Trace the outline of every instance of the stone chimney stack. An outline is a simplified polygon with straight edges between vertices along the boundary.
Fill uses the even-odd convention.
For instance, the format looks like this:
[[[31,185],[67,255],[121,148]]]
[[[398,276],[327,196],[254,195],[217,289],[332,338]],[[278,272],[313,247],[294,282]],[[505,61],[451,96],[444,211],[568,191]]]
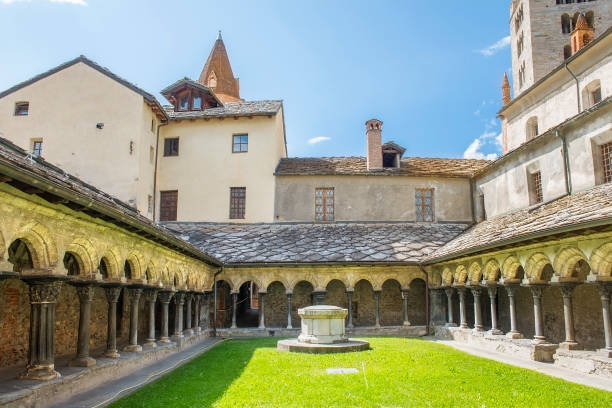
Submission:
[[[590,27],[585,15],[582,12],[578,17],[574,31],[573,30],[571,34],[571,38],[572,56],[587,45],[594,40],[594,29]]]
[[[504,73],[504,77],[502,87],[502,96],[503,106],[507,105],[511,102],[510,87],[509,81],[506,73]]]
[[[383,168],[382,146],[382,122],[376,119],[372,119],[366,122],[367,155],[367,170],[379,170]]]

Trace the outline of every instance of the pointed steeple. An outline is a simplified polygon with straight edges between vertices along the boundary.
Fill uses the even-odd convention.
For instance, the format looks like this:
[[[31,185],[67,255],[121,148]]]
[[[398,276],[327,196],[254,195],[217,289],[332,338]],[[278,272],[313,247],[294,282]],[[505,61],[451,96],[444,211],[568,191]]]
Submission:
[[[511,102],[510,87],[509,81],[506,73],[504,73],[504,77],[502,85],[502,98],[503,104],[504,106],[510,103]]]
[[[203,69],[198,82],[212,90],[219,98],[223,102],[240,101],[239,82],[238,78],[234,78],[233,72],[231,66],[227,52],[222,38],[221,31],[219,31],[217,39]]]
[[[593,41],[594,37],[594,29],[590,27],[586,17],[584,13],[581,13],[578,17],[574,30],[571,34],[571,39],[572,55],[579,51]]]

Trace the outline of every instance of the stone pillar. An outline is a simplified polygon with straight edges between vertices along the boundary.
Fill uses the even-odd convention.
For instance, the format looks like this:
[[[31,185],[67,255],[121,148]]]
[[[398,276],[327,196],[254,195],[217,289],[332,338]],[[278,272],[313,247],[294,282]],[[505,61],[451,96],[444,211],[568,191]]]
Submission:
[[[482,321],[482,315],[481,300],[482,288],[478,286],[472,286],[470,288],[473,295],[474,305],[474,325],[473,332],[480,332],[484,331]]]
[[[515,293],[518,286],[517,284],[506,284],[504,286],[508,296],[509,300],[509,304],[510,324],[511,330],[505,336],[512,339],[522,339],[524,336],[518,331],[517,324],[516,306],[515,299]]]
[[[429,289],[430,296],[429,297],[430,301],[431,319],[431,325],[437,326],[445,324],[445,318],[444,302],[442,298],[442,289]]]
[[[491,318],[492,326],[488,333],[488,334],[493,335],[502,335],[503,333],[498,327],[498,322],[496,302],[497,294],[497,286],[490,286],[487,288],[490,301],[490,306]]]
[[[286,293],[287,299],[288,308],[287,323],[287,329],[292,329],[291,312],[291,303],[292,293]]]
[[[381,327],[380,322],[380,306],[379,308],[381,290],[374,290],[375,306],[375,311],[376,315],[375,316],[375,325],[376,329]]]
[[[130,302],[130,317],[129,340],[129,344],[124,349],[124,351],[131,352],[142,352],[142,346],[138,345],[137,341],[138,339],[138,324],[139,304],[139,300],[142,294],[143,289],[139,288],[128,288],[128,295]]]
[[[410,326],[411,324],[408,318],[408,300],[409,290],[405,289],[401,290],[402,301],[403,307],[402,306],[403,312],[403,325],[406,326]]]
[[[563,299],[564,322],[565,328],[565,341],[559,344],[559,348],[564,348],[570,350],[580,350],[584,348],[575,340],[575,333],[573,309],[572,295],[573,291],[577,285],[568,283],[560,285],[560,290],[562,291]]]
[[[449,327],[455,327],[457,326],[454,321],[454,309],[452,299],[455,289],[451,287],[446,287],[444,290],[446,294],[447,300],[447,322],[446,326]]]
[[[56,302],[61,289],[61,282],[56,280],[26,280],[29,286],[29,294],[31,307],[30,316],[30,329],[29,338],[28,361],[25,371],[18,377],[22,379],[38,380],[45,381],[60,377],[60,375],[54,368],[54,344],[55,310]]]
[[[169,304],[171,299],[173,295],[173,291],[160,291],[158,295],[159,300],[161,304],[161,330],[159,342],[163,343],[170,343],[171,341],[169,337]]]
[[[177,292],[174,294],[175,304],[175,320],[174,318],[175,325],[173,339],[179,342],[184,338],[183,331],[183,309],[185,298],[185,292]]]
[[[109,286],[104,288],[108,304],[107,323],[107,346],[103,356],[110,358],[118,358],[121,356],[118,352],[116,341],[117,313],[117,304],[121,291],[121,286]]]
[[[352,296],[354,292],[355,291],[349,290],[346,291],[347,295],[348,311],[347,318],[348,316],[347,323],[347,328],[352,328],[354,327],[352,317]]]
[[[460,312],[460,328],[468,328],[467,322],[466,307],[466,301],[465,296],[467,288],[463,287],[458,287],[456,288],[459,294]]]
[[[325,303],[325,299],[326,291],[324,290],[320,291],[313,291],[313,295],[314,305],[324,305]]]
[[[605,343],[605,347],[602,351],[609,357],[612,357],[612,324],[610,312],[610,295],[612,288],[612,286],[604,284],[598,284],[597,287],[599,292],[602,305],[602,312],[604,328]]]
[[[529,286],[532,293],[534,306],[534,319],[535,333],[533,341],[536,344],[540,344],[547,343],[546,337],[544,336],[543,327],[543,319],[542,300],[542,296],[544,288],[543,286],[537,286]]]
[[[266,293],[264,292],[259,292],[259,328],[261,329],[265,329],[265,297]]]
[[[194,308],[193,321],[192,328],[195,334],[196,333],[200,333],[201,331],[200,323],[201,309],[201,299],[202,295],[198,293],[194,295]]]
[[[144,346],[153,348],[157,346],[155,338],[155,309],[158,292],[158,289],[145,289],[144,294],[145,299],[148,309],[148,329],[149,327],[148,337],[143,345]]]
[[[89,353],[90,339],[91,302],[92,302],[94,294],[94,286],[90,284],[85,285],[80,285],[76,287],[77,294],[79,298],[80,305],[79,326],[78,332],[77,353],[76,358],[69,362],[70,366],[88,367],[96,364],[96,360],[90,357]]]
[[[232,298],[232,321],[231,328],[233,329],[237,328],[236,318],[237,310],[237,301],[238,293],[233,293],[231,294]]]
[[[201,318],[200,325],[203,331],[204,331],[208,330],[210,326],[209,321],[209,315],[210,311],[209,308],[210,296],[210,292],[205,292],[203,295],[201,302],[202,302],[202,314],[203,318]]]
[[[184,318],[185,320],[185,324],[184,335],[187,336],[192,335],[193,333],[191,325],[192,321],[192,305],[193,293],[187,292],[185,295],[185,314]]]

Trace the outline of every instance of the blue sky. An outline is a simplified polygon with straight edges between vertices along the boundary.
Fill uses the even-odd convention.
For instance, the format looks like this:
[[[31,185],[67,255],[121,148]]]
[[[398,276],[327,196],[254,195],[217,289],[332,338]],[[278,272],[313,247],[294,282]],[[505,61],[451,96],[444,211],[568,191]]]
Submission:
[[[77,56],[83,54],[148,91],[156,94],[162,103],[168,103],[157,92],[183,76],[197,79],[219,30],[223,36],[235,74],[240,78],[242,97],[248,100],[284,99],[289,156],[348,156],[365,154],[365,121],[374,117],[383,121],[383,141],[393,140],[407,149],[406,156],[437,157],[484,157],[500,153],[496,139],[501,129],[495,115],[501,106],[501,80],[511,66],[508,19],[509,0],[443,0],[433,4],[428,1],[287,1],[259,1],[65,0],[0,0],[0,36],[4,39],[0,69],[0,89],[4,89]]]

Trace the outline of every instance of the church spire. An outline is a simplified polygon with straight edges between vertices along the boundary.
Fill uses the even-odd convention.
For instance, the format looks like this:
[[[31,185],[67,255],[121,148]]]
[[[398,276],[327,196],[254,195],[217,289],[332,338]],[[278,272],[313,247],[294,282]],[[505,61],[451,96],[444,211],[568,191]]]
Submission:
[[[210,88],[219,98],[223,102],[240,101],[239,82],[238,78],[234,78],[233,72],[231,66],[227,52],[222,38],[221,31],[219,31],[217,39],[203,69],[198,82]]]
[[[502,85],[502,98],[503,104],[504,106],[510,103],[511,102],[510,87],[509,81],[506,73],[504,73],[504,77]]]

